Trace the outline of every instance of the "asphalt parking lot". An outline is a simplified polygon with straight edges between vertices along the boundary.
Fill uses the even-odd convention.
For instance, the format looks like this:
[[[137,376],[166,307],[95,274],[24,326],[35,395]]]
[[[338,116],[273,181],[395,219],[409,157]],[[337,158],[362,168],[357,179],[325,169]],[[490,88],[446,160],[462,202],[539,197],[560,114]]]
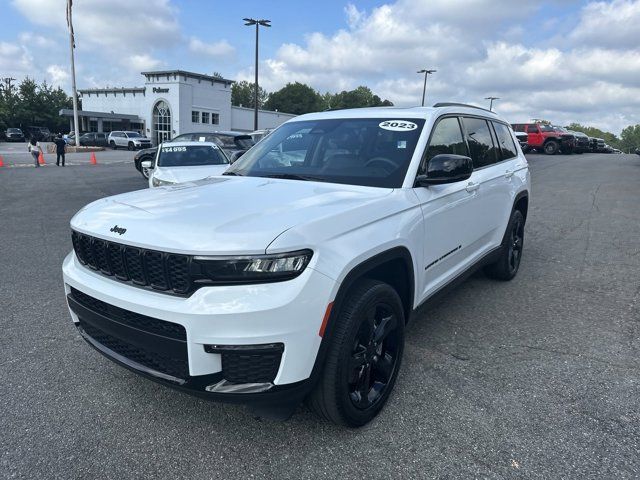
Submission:
[[[85,344],[73,327],[66,308],[60,270],[62,259],[71,249],[68,221],[81,206],[99,197],[147,187],[131,163],[34,168],[0,168],[0,279],[0,317],[4,334],[0,336],[0,478],[476,478],[638,478],[640,466],[640,156],[587,154],[567,156],[529,155],[534,191],[527,224],[524,257],[518,277],[510,283],[493,282],[478,273],[412,321],[408,329],[403,370],[387,407],[375,421],[361,430],[346,430],[321,422],[303,407],[285,423],[253,418],[243,407],[211,403],[159,386],[115,365]]]
[[[28,167],[33,166],[33,158],[28,151],[28,144],[23,142],[0,142],[0,157],[2,157],[4,165],[8,167]],[[125,163],[131,161],[135,153],[125,149],[115,150],[108,148],[103,151],[95,152],[98,163],[103,164]],[[90,153],[66,153],[65,165],[69,166],[90,164]],[[56,158],[56,154],[44,153],[45,163],[55,165]],[[46,151],[45,143],[42,150]]]

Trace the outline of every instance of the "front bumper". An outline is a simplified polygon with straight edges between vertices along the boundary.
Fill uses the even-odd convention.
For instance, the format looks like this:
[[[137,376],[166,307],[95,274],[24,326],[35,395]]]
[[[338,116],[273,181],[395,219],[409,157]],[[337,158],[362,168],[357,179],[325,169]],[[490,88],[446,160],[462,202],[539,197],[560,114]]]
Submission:
[[[72,251],[63,262],[63,276],[71,317],[84,339],[100,352],[121,365],[158,382],[199,395],[225,401],[250,403],[258,398],[278,402],[283,397],[295,397],[306,389],[305,382],[311,374],[321,342],[319,331],[327,306],[334,291],[335,281],[308,267],[299,277],[289,281],[256,285],[206,287],[198,290],[188,297],[176,297],[120,283],[96,273],[81,265]],[[268,348],[259,352],[245,350],[254,347]],[[260,355],[271,355],[269,362],[264,362]],[[160,326],[148,325],[160,322]]]

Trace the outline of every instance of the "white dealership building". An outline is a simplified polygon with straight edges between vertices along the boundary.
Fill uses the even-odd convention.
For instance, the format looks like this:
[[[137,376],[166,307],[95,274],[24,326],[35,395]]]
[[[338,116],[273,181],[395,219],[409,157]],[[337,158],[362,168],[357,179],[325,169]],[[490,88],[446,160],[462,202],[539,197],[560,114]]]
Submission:
[[[141,72],[145,79],[144,86],[128,88],[95,88],[78,90],[82,100],[82,108],[79,112],[80,132],[109,132],[115,130],[130,130],[137,131],[149,137],[156,144],[184,133],[195,132],[231,131],[249,132],[254,130],[254,109],[231,105],[231,90],[232,80],[180,70]],[[263,110],[259,110],[258,128],[274,128],[295,115]],[[70,118],[70,130],[73,130],[73,110],[63,109],[59,113]]]

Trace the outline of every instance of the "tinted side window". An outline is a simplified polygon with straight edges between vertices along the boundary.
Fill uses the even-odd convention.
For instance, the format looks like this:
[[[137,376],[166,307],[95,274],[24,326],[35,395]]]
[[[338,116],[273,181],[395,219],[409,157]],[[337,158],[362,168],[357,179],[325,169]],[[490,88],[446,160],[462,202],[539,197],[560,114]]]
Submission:
[[[538,133],[538,130],[536,126],[534,125],[529,125],[527,128],[527,133]]]
[[[516,147],[512,137],[511,133],[506,125],[499,123],[494,122],[493,124],[497,138],[498,143],[501,151],[501,160],[504,160],[516,157],[517,153]]]
[[[216,137],[221,144],[226,148],[235,148],[236,146],[233,137],[224,135],[217,135]]]
[[[183,134],[176,137],[171,140],[171,141],[175,142],[188,141],[193,141],[196,136],[195,140],[198,140],[197,135],[192,134],[188,133],[190,134]]]
[[[422,163],[418,172],[421,174],[426,170],[426,165],[429,160],[439,154],[452,154],[468,156],[469,153],[460,128],[458,118],[454,117],[448,117],[439,121],[436,125],[434,129]]]
[[[476,118],[463,117],[463,123],[465,127],[471,155],[473,162],[474,168],[480,168],[498,162],[497,150],[494,146],[490,129],[487,120]]]

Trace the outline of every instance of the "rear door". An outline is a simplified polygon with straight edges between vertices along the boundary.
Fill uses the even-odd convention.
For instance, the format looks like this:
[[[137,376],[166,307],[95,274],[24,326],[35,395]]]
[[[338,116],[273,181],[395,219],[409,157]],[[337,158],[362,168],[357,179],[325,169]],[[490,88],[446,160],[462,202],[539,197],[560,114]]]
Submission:
[[[472,175],[473,187],[477,189],[477,215],[471,220],[471,226],[478,234],[476,249],[478,258],[494,248],[500,245],[506,227],[505,218],[512,206],[512,185],[511,181],[516,168],[513,164],[518,160],[516,148],[509,127],[501,123],[492,121],[485,118],[466,116],[462,120],[473,163],[474,170]],[[494,131],[494,126],[499,129]]]
[[[508,197],[508,182],[505,176],[507,168],[502,163],[502,154],[490,121],[481,117],[464,116],[462,121],[474,166],[474,171],[471,180],[477,192],[477,215],[470,220],[470,227],[477,233],[475,249],[475,254],[479,257],[486,253],[500,243],[503,232],[499,232],[503,227],[503,214]]]

